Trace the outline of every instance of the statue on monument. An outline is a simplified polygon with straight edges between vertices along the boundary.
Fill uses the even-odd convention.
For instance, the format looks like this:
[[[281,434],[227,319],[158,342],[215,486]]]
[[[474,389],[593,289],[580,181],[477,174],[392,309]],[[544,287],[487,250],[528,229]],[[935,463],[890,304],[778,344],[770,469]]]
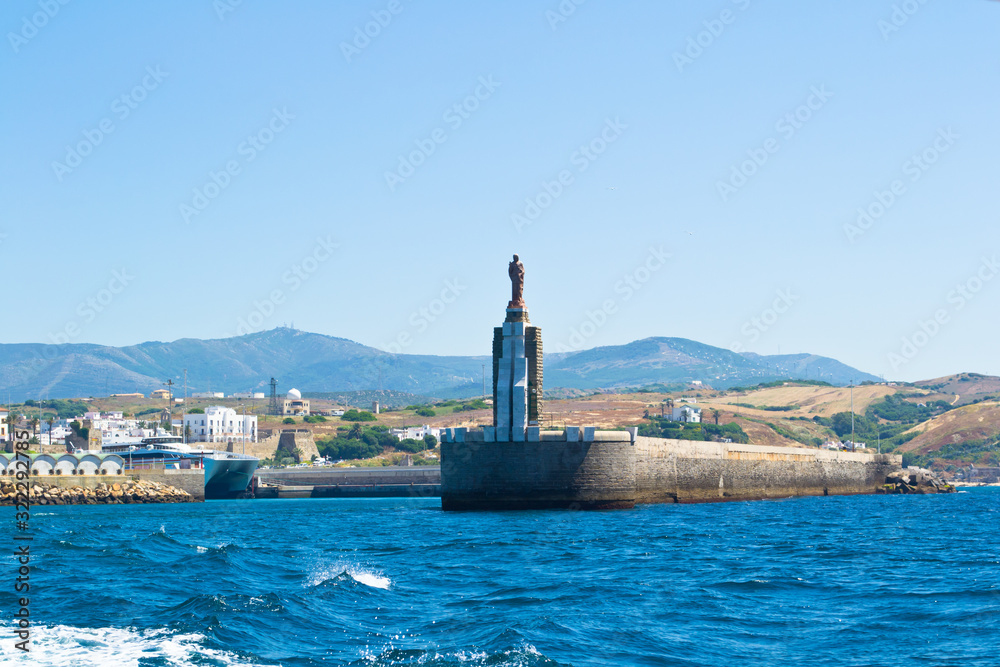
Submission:
[[[512,298],[507,308],[526,308],[523,296],[524,277],[525,273],[523,263],[520,262],[517,254],[513,254],[513,260],[509,263],[508,274],[512,283]]]

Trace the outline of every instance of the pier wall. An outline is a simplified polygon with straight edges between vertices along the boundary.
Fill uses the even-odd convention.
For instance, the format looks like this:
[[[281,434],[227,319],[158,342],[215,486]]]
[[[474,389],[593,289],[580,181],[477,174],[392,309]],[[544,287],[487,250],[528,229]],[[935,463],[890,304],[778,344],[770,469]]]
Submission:
[[[637,437],[635,448],[637,476],[636,502],[645,503],[671,502],[710,502],[790,497],[796,496],[846,495],[875,493],[877,488],[884,484],[889,473],[902,468],[901,456],[832,451],[810,448],[774,447],[744,444],[704,442]]]
[[[136,480],[155,482],[172,486],[186,491],[198,501],[204,501],[205,497],[204,471],[202,469],[184,470],[159,469],[161,470],[133,470],[124,472],[126,476]]]
[[[481,433],[474,432],[443,438],[441,476],[442,506],[445,510],[563,508],[592,509],[630,508],[639,503],[692,503],[824,495],[870,494],[885,483],[887,474],[901,468],[900,456],[826,451],[812,448],[776,447],[635,437],[623,432],[572,433],[543,432],[537,442],[485,442]]]

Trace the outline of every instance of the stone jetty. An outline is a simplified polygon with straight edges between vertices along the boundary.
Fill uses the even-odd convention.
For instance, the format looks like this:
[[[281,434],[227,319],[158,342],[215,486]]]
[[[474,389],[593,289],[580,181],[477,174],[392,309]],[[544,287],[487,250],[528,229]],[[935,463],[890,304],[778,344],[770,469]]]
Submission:
[[[197,502],[196,498],[186,491],[169,485],[148,481],[134,481],[127,479],[112,483],[101,483],[92,488],[77,486],[68,487],[48,484],[29,479],[29,506],[48,505],[175,503],[186,502]],[[18,497],[15,481],[2,481],[0,485],[0,505],[13,505]]]

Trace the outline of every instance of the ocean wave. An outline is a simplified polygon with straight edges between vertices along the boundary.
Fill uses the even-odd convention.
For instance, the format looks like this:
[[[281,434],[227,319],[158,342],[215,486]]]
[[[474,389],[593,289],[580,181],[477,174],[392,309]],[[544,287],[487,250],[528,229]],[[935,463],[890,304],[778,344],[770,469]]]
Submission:
[[[118,667],[222,667],[278,667],[270,663],[259,662],[250,655],[210,648],[206,643],[204,635],[178,633],[163,629],[137,630],[133,628],[91,628],[60,625],[47,626],[41,625],[33,628],[30,649],[31,664],[38,667],[78,667],[82,665],[114,665]],[[28,663],[6,657],[0,660],[0,665],[19,665]],[[6,636],[10,626],[4,623]]]
[[[372,588],[384,590],[389,590],[393,583],[391,579],[382,573],[370,568],[348,563],[338,562],[332,565],[318,567],[313,570],[303,585],[307,587],[316,587],[328,582],[335,584],[346,582],[359,584]]]
[[[480,649],[466,649],[443,653],[436,650],[405,650],[393,648],[387,648],[378,653],[366,652],[360,659],[348,664],[357,666],[374,667],[419,666],[426,667],[557,667],[562,664],[546,657],[529,643],[518,647],[492,652]]]

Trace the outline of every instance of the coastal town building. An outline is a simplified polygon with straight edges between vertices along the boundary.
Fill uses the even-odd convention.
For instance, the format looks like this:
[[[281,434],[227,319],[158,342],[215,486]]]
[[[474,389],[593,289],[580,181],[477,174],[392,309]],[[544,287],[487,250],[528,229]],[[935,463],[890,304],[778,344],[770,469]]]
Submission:
[[[224,398],[224,392],[196,392],[191,394],[191,398],[199,398],[203,399],[207,398],[212,399],[220,399]]]
[[[440,428],[431,428],[428,424],[421,426],[390,429],[389,433],[397,438],[401,441],[408,439],[421,440],[427,435],[431,435],[437,439],[440,439]]]
[[[286,416],[306,416],[310,415],[310,401],[302,399],[300,391],[294,388],[289,390],[283,403],[282,410],[282,414]]]
[[[166,389],[156,389],[151,392],[149,396],[150,399],[170,399],[171,395],[170,391]]]
[[[8,438],[8,425],[6,421],[8,416],[8,412],[4,411],[0,411],[0,442],[6,442]]]
[[[222,406],[211,406],[206,408],[204,413],[186,413],[183,418],[184,433],[188,441],[195,442],[237,442],[241,441],[252,442],[257,442],[257,416],[240,414],[236,410]]]
[[[669,417],[671,421],[690,423],[701,423],[701,409],[689,406],[688,404],[680,407],[675,407],[671,409]]]
[[[230,398],[241,399],[265,399],[265,392],[239,392],[231,395]]]

